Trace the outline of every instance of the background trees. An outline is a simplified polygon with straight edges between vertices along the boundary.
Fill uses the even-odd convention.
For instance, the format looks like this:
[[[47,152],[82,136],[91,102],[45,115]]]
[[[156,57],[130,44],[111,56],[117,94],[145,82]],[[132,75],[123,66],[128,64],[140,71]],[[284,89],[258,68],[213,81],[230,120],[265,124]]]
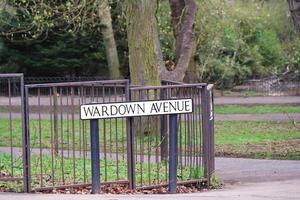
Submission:
[[[0,70],[7,72],[24,72],[32,76],[62,75],[66,76],[93,75],[107,76],[114,73],[109,66],[117,66],[112,62],[118,60],[107,55],[117,55],[115,50],[108,51],[110,46],[116,46],[119,59],[121,74],[126,77],[131,73],[133,80],[144,74],[137,72],[138,68],[129,72],[129,64],[134,69],[134,59],[141,55],[139,49],[132,50],[131,48],[142,43],[153,44],[151,48],[143,47],[145,51],[155,47],[155,55],[151,54],[157,64],[150,64],[143,68],[152,67],[151,72],[158,74],[163,78],[171,79],[178,69],[184,69],[185,73],[177,73],[182,77],[173,79],[179,80],[186,76],[185,81],[197,81],[214,82],[220,87],[231,87],[242,82],[247,79],[283,74],[288,70],[296,76],[299,72],[300,60],[299,48],[300,44],[299,36],[295,29],[289,6],[292,0],[286,1],[277,0],[271,1],[252,0],[248,1],[237,0],[227,1],[212,0],[206,1],[201,0],[187,1],[170,0],[150,1],[151,13],[147,13],[148,18],[133,12],[128,16],[126,11],[134,9],[131,5],[147,1],[136,0],[116,1],[109,1],[111,8],[104,5],[105,1],[62,1],[45,1],[44,9],[39,9],[29,4],[24,6],[21,2],[39,2],[39,0],[21,1],[13,0],[8,3],[3,11],[4,4],[1,5],[0,18],[0,31],[2,35],[0,42]],[[187,45],[188,49],[181,52],[188,52],[187,59],[180,66],[180,46],[183,42],[180,36],[187,12],[195,13],[192,25],[194,36]],[[141,30],[147,27],[138,28],[141,33],[134,34],[128,30],[135,26],[128,21],[133,20],[134,15],[138,18],[137,23],[145,20],[154,26],[147,29],[154,34],[148,35],[155,43],[142,40],[135,42],[144,34]],[[7,34],[10,29],[6,23],[8,19],[12,25],[18,27],[17,21],[22,29],[33,23],[32,32],[14,34],[13,37]],[[28,6],[33,9],[27,14],[22,9],[18,11],[12,7],[12,3],[21,7]],[[157,79],[152,77],[151,79],[137,82],[139,84],[158,84]],[[110,40],[105,40],[104,35],[112,36],[113,30],[116,45]],[[189,8],[196,8],[187,6],[194,2],[198,6],[198,11]],[[111,14],[112,22],[112,29],[105,25],[110,23],[109,13]],[[142,59],[139,65],[145,65]],[[52,9],[47,8],[46,5],[51,5]],[[131,51],[134,56],[129,57]],[[184,75],[193,75],[192,78]],[[26,17],[21,17],[24,12]],[[130,27],[127,31],[126,24]],[[139,26],[147,25],[141,23]],[[155,66],[159,68],[157,72]],[[174,70],[172,74],[169,70]],[[146,69],[143,73],[147,73]]]
[[[47,43],[55,38],[59,40],[67,40],[68,37],[74,38],[74,40],[85,37],[86,38],[101,38],[96,35],[102,33],[103,43],[101,43],[105,46],[108,70],[111,78],[120,78],[120,68],[118,56],[112,28],[112,23],[110,11],[110,6],[107,0],[79,1],[41,0],[14,0],[10,1],[6,0],[2,2],[0,14],[1,24],[1,30],[0,32],[2,37],[12,43],[22,43],[22,45],[34,44],[38,43],[43,44]],[[91,46],[91,52],[95,43],[93,39],[87,43]],[[72,67],[73,62],[71,61],[67,66]],[[86,66],[82,62],[81,65],[83,69],[88,66]],[[51,65],[48,67],[58,67],[55,65]],[[75,60],[76,58],[77,54],[73,54]],[[81,47],[79,45],[78,49],[80,52]]]

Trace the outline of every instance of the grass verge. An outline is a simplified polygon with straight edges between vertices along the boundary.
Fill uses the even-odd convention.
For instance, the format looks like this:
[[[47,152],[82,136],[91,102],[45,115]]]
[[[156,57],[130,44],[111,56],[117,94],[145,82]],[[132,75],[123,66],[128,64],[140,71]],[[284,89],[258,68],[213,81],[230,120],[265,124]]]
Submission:
[[[245,122],[228,121],[224,122],[217,122],[215,127],[216,133],[216,156],[244,157],[273,159],[300,159],[300,124],[291,122]]]
[[[278,122],[264,121],[260,122],[252,121],[226,121],[222,122],[218,121],[215,124],[215,137],[216,151],[217,155],[224,156],[246,157],[265,158],[296,159],[300,159],[300,126],[299,122]],[[103,149],[105,146],[107,152],[117,152],[121,153],[126,151],[126,141],[125,124],[120,121],[115,120],[111,120],[111,123],[101,124],[100,129],[100,145]],[[68,149],[89,149],[89,135],[87,131],[84,135],[79,128],[79,123],[74,123],[74,132],[71,131],[71,125],[64,122],[62,132],[60,127],[58,140],[63,142],[59,144],[59,148]],[[51,141],[51,128],[49,120],[42,120],[41,129],[40,131],[38,121],[31,120],[31,148],[53,148]],[[144,135],[141,137],[136,137],[135,143],[138,152],[150,153],[157,154],[157,149],[160,143],[160,136],[156,134],[152,135]],[[0,146],[10,146],[10,133],[8,130],[8,121],[0,118],[0,131],[1,135]],[[16,147],[20,147],[22,142],[20,120],[14,119],[12,122],[13,127],[12,134],[12,144]],[[186,145],[189,143],[185,139],[184,133],[181,140],[182,144]],[[193,139],[193,144],[197,146],[200,142]],[[182,121],[182,130],[185,130],[186,125]],[[106,136],[104,133],[104,126],[105,128]],[[86,128],[88,131],[88,124]]]
[[[300,113],[300,106],[292,106],[272,105],[268,105],[248,106],[242,106],[234,105],[218,106],[219,105],[215,106],[215,110],[216,114],[258,114],[277,113]]]

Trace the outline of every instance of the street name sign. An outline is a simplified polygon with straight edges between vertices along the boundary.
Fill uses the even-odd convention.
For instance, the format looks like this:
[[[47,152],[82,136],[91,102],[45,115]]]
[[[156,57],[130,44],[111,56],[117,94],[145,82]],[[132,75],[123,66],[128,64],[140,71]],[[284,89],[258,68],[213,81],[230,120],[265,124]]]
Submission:
[[[193,113],[193,103],[192,99],[172,99],[170,100],[146,101],[129,102],[109,103],[105,103],[97,104],[97,103],[81,105],[80,110],[80,115],[82,120],[100,119],[113,118],[130,117],[147,116],[159,115],[176,114]]]

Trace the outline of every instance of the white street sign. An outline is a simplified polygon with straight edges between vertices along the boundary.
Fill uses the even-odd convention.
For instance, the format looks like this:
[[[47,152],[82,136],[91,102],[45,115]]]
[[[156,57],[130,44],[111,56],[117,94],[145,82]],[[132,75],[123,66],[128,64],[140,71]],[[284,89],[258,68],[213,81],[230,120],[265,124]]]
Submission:
[[[81,105],[80,110],[81,120],[95,119],[115,118],[126,117],[146,116],[157,115],[174,114],[193,113],[193,104],[192,99],[173,99],[171,100],[148,101],[130,102],[113,103],[91,104]]]

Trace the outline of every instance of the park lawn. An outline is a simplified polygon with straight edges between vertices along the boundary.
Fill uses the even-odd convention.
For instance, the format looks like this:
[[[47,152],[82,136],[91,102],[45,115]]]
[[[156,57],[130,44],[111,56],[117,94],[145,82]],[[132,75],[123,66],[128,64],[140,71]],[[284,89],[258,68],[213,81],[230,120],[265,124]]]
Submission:
[[[300,123],[297,128],[292,122],[278,122],[264,121],[260,122],[252,121],[247,122],[243,121],[225,121],[221,122],[215,122],[216,128],[215,126],[216,134],[216,144],[245,144],[249,143],[256,144],[267,142],[284,141],[292,139],[300,139]]]
[[[215,137],[216,151],[217,155],[230,156],[256,157],[259,155],[263,158],[273,157],[279,155],[283,159],[300,159],[300,152],[300,122],[278,122],[264,121],[260,122],[250,121],[217,121],[215,124]],[[119,152],[121,153],[126,151],[126,125],[125,121],[112,119],[110,124],[108,119],[104,125],[104,121],[100,122],[100,147],[106,147],[106,152]],[[89,124],[86,122],[86,130],[84,134],[79,128],[81,126],[77,120],[74,124],[74,134],[71,130],[71,122],[63,121],[63,132],[59,122],[58,127],[58,138],[60,142],[63,138],[63,145],[59,144],[59,148],[79,150],[83,148],[82,144],[86,144],[84,148],[89,149]],[[42,120],[40,127],[37,120],[31,120],[30,126],[31,132],[31,148],[53,148],[51,141],[51,128],[49,120]],[[160,144],[159,135],[155,134],[136,138],[137,151],[147,152],[147,145],[156,146]],[[10,146],[10,133],[8,130],[8,119],[0,119],[0,131],[1,135],[0,146]],[[13,146],[17,147],[21,147],[22,142],[20,120],[18,119],[13,119],[12,124],[13,129],[12,134],[13,142]],[[187,124],[182,122],[182,131]],[[200,144],[200,141],[194,141],[195,145]],[[152,154],[155,154],[155,148],[152,148]],[[104,126],[105,130],[106,134],[104,135]],[[40,134],[41,136],[41,145],[40,142]],[[183,143],[186,143],[183,138]],[[145,148],[144,150],[140,148]]]
[[[216,155],[221,156],[246,157],[261,158],[295,159],[300,159],[300,123],[296,122],[272,122],[268,121],[256,122],[251,121],[247,122],[231,121],[225,121],[223,122],[216,122],[215,126],[216,134],[215,132]]]
[[[89,135],[89,121],[82,121],[78,119],[73,120],[57,120],[57,130],[58,138],[59,142],[63,141],[63,143],[67,142],[69,144],[63,144],[66,146],[68,145],[80,148],[80,144],[85,143],[89,143],[90,138]],[[29,126],[30,130],[30,142],[32,148],[51,148],[51,139],[53,139],[54,131],[53,121],[46,119],[39,120],[30,120]],[[124,141],[126,141],[126,134],[125,132],[126,124],[125,120],[121,119],[109,119],[105,120],[100,120],[99,130],[101,134],[100,135],[100,142],[109,141],[118,141],[122,146]],[[0,142],[0,146],[10,146],[10,140],[12,137],[12,145],[15,147],[20,147],[22,144],[22,136],[21,119],[12,119],[10,126],[9,119],[0,118],[0,134],[1,138]],[[11,126],[12,129],[8,128]]]
[[[300,105],[290,106],[292,105],[287,106],[279,105],[260,105],[250,106],[230,105],[218,105],[216,106],[215,107],[215,113],[218,114],[258,114],[277,113],[300,113]]]

